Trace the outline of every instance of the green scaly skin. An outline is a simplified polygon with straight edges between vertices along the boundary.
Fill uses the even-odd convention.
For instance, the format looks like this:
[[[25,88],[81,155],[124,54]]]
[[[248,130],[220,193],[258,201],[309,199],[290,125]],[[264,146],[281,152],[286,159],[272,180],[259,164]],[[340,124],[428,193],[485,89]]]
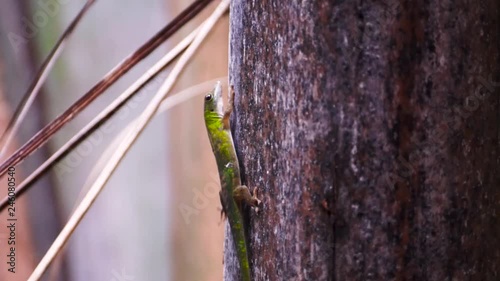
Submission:
[[[219,81],[213,90],[205,96],[204,113],[205,122],[217,165],[221,183],[220,197],[223,210],[228,219],[240,266],[241,280],[246,281],[251,281],[248,253],[246,242],[242,212],[244,203],[253,206],[257,206],[259,201],[256,197],[252,197],[247,187],[241,184],[239,165],[235,150],[233,141],[229,126],[229,116],[232,110],[232,99],[229,103],[228,111],[223,112],[222,99],[222,89]]]

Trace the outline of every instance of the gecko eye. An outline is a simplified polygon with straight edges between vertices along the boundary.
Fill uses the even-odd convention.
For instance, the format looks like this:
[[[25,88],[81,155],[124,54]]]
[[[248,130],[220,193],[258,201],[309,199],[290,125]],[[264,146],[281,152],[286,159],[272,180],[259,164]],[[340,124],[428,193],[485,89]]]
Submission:
[[[213,98],[211,94],[207,94],[205,97],[205,101],[209,101],[213,99],[211,98]]]

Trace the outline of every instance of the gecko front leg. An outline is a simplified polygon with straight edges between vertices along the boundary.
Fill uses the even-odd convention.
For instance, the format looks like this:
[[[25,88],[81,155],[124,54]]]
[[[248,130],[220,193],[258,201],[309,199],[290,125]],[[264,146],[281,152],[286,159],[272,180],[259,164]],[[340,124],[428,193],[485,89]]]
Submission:
[[[244,203],[249,206],[254,207],[258,207],[262,201],[257,198],[257,188],[254,189],[253,195],[252,196],[248,187],[244,185],[240,185],[234,189],[233,194],[234,199],[238,204],[241,208],[242,207],[242,203]]]
[[[235,200],[241,207],[241,203],[245,202],[244,203],[252,207],[258,207],[261,201],[257,197],[257,188],[254,189],[253,195],[251,195],[250,191],[246,185],[242,185],[235,187],[234,191],[233,196]],[[228,96],[228,102],[224,112],[223,119],[224,129],[230,130],[229,119],[234,107],[234,89],[231,84],[230,89]]]

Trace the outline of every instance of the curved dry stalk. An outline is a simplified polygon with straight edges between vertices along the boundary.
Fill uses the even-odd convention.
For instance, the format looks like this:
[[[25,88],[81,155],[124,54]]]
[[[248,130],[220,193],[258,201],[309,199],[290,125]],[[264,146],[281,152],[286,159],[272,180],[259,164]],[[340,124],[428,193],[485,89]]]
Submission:
[[[13,115],[6,128],[0,137],[0,144],[4,139],[6,139],[0,151],[0,158],[1,158],[11,143],[14,136],[17,132],[22,121],[28,112],[30,107],[34,101],[53,66],[64,48],[70,36],[76,28],[76,27],[86,13],[95,2],[95,0],[88,0],[74,19],[60,37],[40,68],[18,106],[17,107]]]
[[[40,178],[51,168],[57,164],[62,159],[90,135],[107,121],[137,93],[149,82],[164,69],[171,64],[174,59],[178,57],[180,53],[184,51],[193,40],[198,28],[186,37],[176,46],[136,81],[98,115],[75,135],[32,173],[17,187],[15,194],[17,199],[25,192]],[[8,205],[10,197],[6,196],[0,202],[0,212],[4,210]]]
[[[163,99],[167,96],[183,69],[205,38],[220,17],[225,13],[229,6],[229,0],[223,0],[202,27],[192,43],[180,58],[163,84],[141,115],[137,125],[130,131],[119,147],[117,147],[110,160],[94,183],[61,232],[33,272],[28,281],[32,281],[39,280],[54,258],[66,243],[68,239],[100,193],[114,171],[132,145],[153,117],[155,113],[158,109]]]
[[[210,0],[197,0],[182,12],[172,21],[143,45],[139,49],[129,56],[112,70],[99,82],[93,87],[81,98],[71,106],[62,114],[46,126],[20,148],[10,157],[0,165],[0,177],[4,175],[9,167],[14,166],[19,163],[41,146],[64,125],[74,118],[80,112],[134,66],[140,61],[146,57],[188,21],[196,15],[212,1]]]

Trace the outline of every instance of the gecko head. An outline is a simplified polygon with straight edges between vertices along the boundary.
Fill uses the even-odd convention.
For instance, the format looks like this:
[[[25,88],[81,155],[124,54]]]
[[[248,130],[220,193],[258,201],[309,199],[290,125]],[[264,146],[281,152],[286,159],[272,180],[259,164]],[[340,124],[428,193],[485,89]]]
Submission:
[[[214,89],[205,95],[204,101],[204,105],[205,111],[215,112],[221,114],[222,114],[223,110],[222,93],[222,87],[220,81],[218,81]]]

